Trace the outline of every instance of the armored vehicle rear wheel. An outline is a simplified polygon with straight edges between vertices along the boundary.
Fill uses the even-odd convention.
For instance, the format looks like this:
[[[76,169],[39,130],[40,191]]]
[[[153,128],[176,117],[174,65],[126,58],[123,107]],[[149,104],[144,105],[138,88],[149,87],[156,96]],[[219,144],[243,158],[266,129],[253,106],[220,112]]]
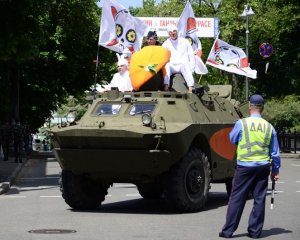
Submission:
[[[94,181],[82,175],[77,175],[69,171],[63,170],[61,176],[61,188],[62,196],[67,204],[74,209],[79,210],[91,210],[95,209],[101,205],[104,200],[107,193],[108,186],[105,186],[100,183]]]
[[[163,191],[162,186],[157,182],[153,182],[155,183],[137,184],[137,188],[141,196],[146,199],[157,199],[161,197],[163,193]]]
[[[206,204],[208,192],[210,187],[211,171],[209,167],[209,163],[206,155],[199,149],[191,149],[183,158],[183,159],[173,166],[165,178],[164,185],[164,192],[165,198],[170,207],[176,211],[181,212],[192,212],[200,210]]]

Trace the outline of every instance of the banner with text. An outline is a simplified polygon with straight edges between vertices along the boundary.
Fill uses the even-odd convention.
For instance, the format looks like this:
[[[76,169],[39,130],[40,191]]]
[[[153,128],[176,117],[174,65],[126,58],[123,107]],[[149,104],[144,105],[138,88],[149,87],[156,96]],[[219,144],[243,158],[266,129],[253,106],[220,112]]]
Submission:
[[[143,20],[146,25],[148,26],[148,30],[155,31],[159,37],[167,37],[168,35],[167,30],[167,26],[172,25],[173,25],[177,26],[179,18],[165,17],[137,17],[142,20]],[[206,37],[211,38],[216,38],[217,35],[219,31],[219,18],[215,17],[216,18],[196,18],[196,26],[198,30],[197,32],[197,36],[202,38]]]

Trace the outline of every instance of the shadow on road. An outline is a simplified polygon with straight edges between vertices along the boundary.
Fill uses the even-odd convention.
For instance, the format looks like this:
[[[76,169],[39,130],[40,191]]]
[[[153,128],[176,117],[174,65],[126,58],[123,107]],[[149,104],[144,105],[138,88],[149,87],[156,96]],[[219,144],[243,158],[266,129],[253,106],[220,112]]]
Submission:
[[[268,230],[263,230],[261,235],[260,238],[261,239],[266,238],[272,236],[274,236],[284,234],[288,234],[293,232],[291,230],[287,230],[282,228],[272,228]],[[237,238],[247,236],[249,235],[245,233],[246,234],[239,234],[233,235],[232,239]]]
[[[101,212],[106,213],[131,214],[154,214],[161,215],[184,214],[194,214],[196,213],[177,213],[173,211],[169,208],[167,204],[163,198],[154,200],[148,199],[138,198],[140,199],[134,199],[122,201],[111,203],[107,203],[103,202],[100,208],[95,211],[88,211],[97,213]],[[209,193],[208,201],[205,206],[200,212],[207,211],[221,207],[227,204],[228,201],[227,194],[223,193]],[[72,211],[77,212],[81,212],[76,210],[70,209]]]

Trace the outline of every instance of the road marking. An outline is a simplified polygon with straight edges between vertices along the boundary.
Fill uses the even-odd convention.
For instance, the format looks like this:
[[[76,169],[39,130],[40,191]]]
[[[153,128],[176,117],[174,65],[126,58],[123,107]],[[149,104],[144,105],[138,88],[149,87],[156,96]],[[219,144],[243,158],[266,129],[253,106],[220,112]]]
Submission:
[[[275,181],[276,185],[278,183],[279,184],[286,183],[282,181]],[[273,181],[269,181],[270,185],[272,182]]]
[[[300,181],[295,181],[298,183],[300,183]]]
[[[11,198],[9,199],[14,198],[25,198],[28,196],[20,195],[2,195],[4,196],[0,196],[0,199]]]
[[[44,195],[40,196],[40,198],[62,198],[62,196],[60,195]],[[106,195],[106,197],[113,197],[111,196],[113,195],[110,194]]]
[[[279,191],[275,190],[275,193],[283,193],[285,191]],[[267,190],[267,193],[272,193],[272,191],[271,190]]]
[[[300,165],[298,164],[291,164],[291,166],[293,166],[300,167]]]
[[[51,195],[47,196],[40,196],[40,198],[61,198],[63,197],[59,195],[55,196],[49,196]]]

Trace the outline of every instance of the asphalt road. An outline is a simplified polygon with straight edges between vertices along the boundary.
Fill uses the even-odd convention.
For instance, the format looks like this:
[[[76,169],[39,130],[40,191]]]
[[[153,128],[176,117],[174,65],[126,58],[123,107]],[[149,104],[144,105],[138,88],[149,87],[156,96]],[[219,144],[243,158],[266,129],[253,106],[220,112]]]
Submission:
[[[19,239],[28,240],[42,239],[103,240],[133,240],[137,239],[170,240],[201,240],[210,240],[219,239],[218,233],[221,229],[225,219],[227,200],[224,184],[213,184],[209,196],[209,200],[204,210],[198,213],[186,214],[175,214],[169,211],[163,200],[153,201],[142,199],[133,184],[114,184],[100,209],[93,212],[82,212],[74,211],[66,204],[61,196],[58,183],[60,169],[58,163],[53,159],[44,160],[38,159],[31,159],[27,163],[8,193],[0,196],[0,239],[11,240]],[[281,178],[276,185],[275,205],[274,209],[270,211],[270,194],[267,198],[266,219],[262,239],[270,239],[275,240],[280,239],[289,240],[300,239],[300,230],[299,226],[300,214],[300,159],[282,158]],[[247,220],[253,200],[248,200],[240,225],[234,236],[234,239],[247,239]]]

